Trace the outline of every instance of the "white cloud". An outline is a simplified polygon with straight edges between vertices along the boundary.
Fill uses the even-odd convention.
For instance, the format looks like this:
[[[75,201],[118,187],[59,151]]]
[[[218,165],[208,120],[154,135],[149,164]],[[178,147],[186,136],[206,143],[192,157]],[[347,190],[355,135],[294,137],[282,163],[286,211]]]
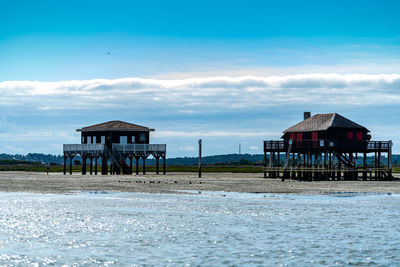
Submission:
[[[392,139],[398,143],[396,138],[399,128],[390,121],[376,120],[377,114],[382,114],[382,118],[397,115],[397,107],[400,102],[400,74],[303,74],[299,75],[216,77],[169,79],[153,79],[131,78],[109,80],[105,79],[74,81],[44,82],[34,81],[10,81],[0,82],[0,137],[2,146],[5,152],[20,151],[22,146],[26,148],[25,152],[40,151],[53,151],[58,154],[63,143],[79,143],[79,134],[75,132],[76,128],[112,119],[121,119],[154,127],[158,130],[150,135],[158,142],[171,144],[169,150],[182,154],[197,151],[195,139],[204,137],[210,153],[221,153],[221,151],[236,151],[238,142],[249,141],[248,146],[264,139],[279,138],[282,131],[301,118],[301,112],[307,109],[313,112],[342,112],[347,110],[350,119],[370,112],[374,112],[375,122],[368,115],[362,123],[369,122],[365,126],[372,131],[374,139]],[[256,152],[256,146],[248,148]],[[292,112],[299,113],[297,118]],[[377,124],[373,128],[369,123]],[[386,131],[392,126],[392,131]]]
[[[74,81],[47,82],[31,81],[8,81],[0,82],[0,106],[5,107],[21,108],[26,107],[44,111],[60,110],[105,108],[112,109],[120,108],[138,110],[143,108],[167,111],[171,113],[200,113],[215,112],[223,110],[238,110],[297,104],[308,104],[317,103],[323,105],[384,105],[400,103],[400,74],[303,74],[297,75],[258,77],[252,76],[173,79],[153,79],[129,78],[109,80],[105,79]]]
[[[17,154],[25,152],[24,149],[24,148],[11,145],[5,145],[2,147],[2,151],[7,151],[8,153]]]
[[[194,151],[195,149],[195,147],[193,146],[183,146],[179,147],[179,150],[182,151]]]

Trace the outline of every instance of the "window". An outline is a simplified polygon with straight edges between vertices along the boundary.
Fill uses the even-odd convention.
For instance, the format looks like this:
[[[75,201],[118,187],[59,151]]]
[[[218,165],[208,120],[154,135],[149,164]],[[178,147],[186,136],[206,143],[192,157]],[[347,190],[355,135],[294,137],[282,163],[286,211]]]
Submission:
[[[289,139],[294,140],[295,140],[295,133],[290,133],[290,135]]]
[[[91,136],[87,136],[87,144],[91,144],[92,143],[91,140]]]
[[[135,136],[132,136],[131,138],[131,142],[134,143],[135,143]]]
[[[127,136],[120,136],[120,144],[127,144]]]
[[[302,147],[302,133],[296,133],[296,147]]]
[[[350,140],[354,139],[354,135],[353,132],[348,132],[348,139]]]
[[[356,139],[359,140],[363,140],[363,136],[362,132],[357,132],[356,135]]]
[[[312,132],[312,146],[314,147],[318,147],[318,132]]]
[[[93,136],[93,143],[96,144],[96,136]]]
[[[84,144],[84,136],[82,136],[81,139],[81,144]]]
[[[318,138],[318,132],[312,132],[312,140],[317,140]]]
[[[142,132],[139,136],[140,143],[141,142],[145,142],[145,138],[146,140],[145,135],[144,132],[143,134]]]
[[[101,144],[105,144],[105,136],[101,136]]]

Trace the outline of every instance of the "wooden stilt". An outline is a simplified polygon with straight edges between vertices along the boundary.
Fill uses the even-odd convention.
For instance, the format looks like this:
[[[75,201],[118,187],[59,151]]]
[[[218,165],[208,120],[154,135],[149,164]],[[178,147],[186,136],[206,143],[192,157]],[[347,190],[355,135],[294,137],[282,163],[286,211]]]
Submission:
[[[90,163],[90,175],[94,174],[93,173],[93,157],[89,157]]]
[[[378,165],[377,167],[379,168],[378,173],[378,178],[381,179],[383,175],[382,176],[381,165],[382,165],[381,162],[381,142],[379,142],[378,145],[379,150],[378,153]]]
[[[135,156],[136,162],[136,175],[139,175],[139,162],[140,156]]]
[[[388,152],[388,177],[389,179],[393,178],[392,175],[392,142],[390,139],[389,143]]]
[[[292,168],[291,175],[292,173],[291,178],[291,179],[295,179],[296,178],[295,175],[296,175],[295,170],[295,159],[296,161],[295,156],[295,152],[292,152]]]
[[[102,158],[102,175],[108,175],[108,160],[107,158],[103,153]]]
[[[142,158],[143,164],[143,175],[147,174],[146,173],[146,160],[147,156],[143,156]]]
[[[94,169],[95,175],[97,175],[98,163],[98,156],[95,156],[95,171]]]
[[[159,172],[159,161],[160,157],[158,156],[155,157],[156,161],[156,173],[158,176]]]
[[[374,167],[375,171],[374,169],[375,176],[375,180],[376,180],[378,176],[377,165],[377,152],[375,152],[374,155]]]
[[[264,146],[264,178],[267,178],[267,173],[266,169],[267,165],[267,158],[266,145],[266,141],[263,142]]]
[[[82,156],[82,167],[81,165],[82,169],[82,175],[86,175],[86,157],[84,156]]]
[[[268,177],[271,178],[272,178],[272,162],[273,158],[272,156],[272,152],[270,152],[269,155],[269,166]]]
[[[166,175],[166,156],[164,156],[162,157],[163,161],[163,174]]]
[[[363,180],[366,181],[367,179],[367,154],[365,151],[363,154]]]
[[[325,151],[324,156],[324,162],[323,166],[324,172],[324,179],[326,180],[330,179],[329,178],[327,170],[327,163],[328,151]]]
[[[129,156],[129,174],[131,174],[132,176],[133,170],[132,172],[133,166],[133,156]]]
[[[64,159],[63,172],[65,176],[66,174],[66,161],[67,157],[64,153],[64,156],[63,161]]]
[[[75,156],[70,156],[70,171],[69,169],[70,175],[72,175],[72,169],[73,157]]]
[[[276,172],[276,177],[279,178],[280,176],[280,170],[279,172],[280,164],[280,152],[278,147],[277,158],[277,162],[276,167],[277,165]]]

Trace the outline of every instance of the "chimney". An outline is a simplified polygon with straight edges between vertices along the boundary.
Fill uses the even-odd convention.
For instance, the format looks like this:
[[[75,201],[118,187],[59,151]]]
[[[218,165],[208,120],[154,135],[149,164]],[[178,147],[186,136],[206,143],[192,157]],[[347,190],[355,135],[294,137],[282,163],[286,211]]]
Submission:
[[[304,112],[304,120],[305,120],[311,117],[311,112]]]

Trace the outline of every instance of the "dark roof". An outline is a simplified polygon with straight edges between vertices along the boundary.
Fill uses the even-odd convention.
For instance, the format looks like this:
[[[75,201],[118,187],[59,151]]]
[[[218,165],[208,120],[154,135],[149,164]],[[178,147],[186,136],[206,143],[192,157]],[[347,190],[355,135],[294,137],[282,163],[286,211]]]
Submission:
[[[329,113],[325,114],[317,114],[289,128],[284,131],[284,133],[291,132],[301,132],[320,131],[324,131],[330,128],[346,128],[363,129],[369,132],[368,129],[352,121],[336,113]]]
[[[85,127],[81,129],[77,129],[77,131],[87,132],[88,131],[153,131],[155,130],[147,127],[134,124],[121,121],[108,121],[110,122],[106,122],[98,124]]]

